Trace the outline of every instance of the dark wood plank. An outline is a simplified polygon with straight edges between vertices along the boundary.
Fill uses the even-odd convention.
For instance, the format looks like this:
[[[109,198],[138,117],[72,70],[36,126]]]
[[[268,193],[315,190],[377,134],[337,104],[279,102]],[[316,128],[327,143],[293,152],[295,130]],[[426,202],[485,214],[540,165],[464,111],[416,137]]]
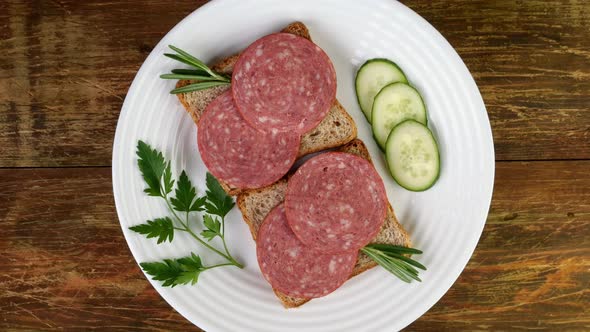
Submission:
[[[130,254],[122,235],[114,207],[110,178],[110,168],[0,170],[0,267],[0,329],[44,329],[57,328],[85,330],[97,326],[123,330],[192,330],[192,326],[162,300],[145,279]],[[492,329],[497,330],[531,329],[570,330],[587,330],[590,325],[590,312],[586,310],[590,303],[590,191],[590,161],[564,162],[497,162],[496,188],[488,222],[474,256],[457,282],[438,304],[407,329],[423,331]]]
[[[49,1],[30,1],[8,0],[0,3],[0,20],[8,23],[0,25],[0,98],[0,166],[70,166],[110,164],[112,140],[120,107],[133,77],[150,50],[171,27],[206,1],[155,1],[137,0],[116,2],[59,0]],[[443,1],[413,1],[403,1],[427,19],[449,39],[464,59],[476,79],[488,108],[496,145],[496,156],[500,160],[590,159],[590,118],[588,111],[590,104],[590,3],[583,1],[471,1],[465,0]]]
[[[110,165],[112,143],[121,105],[136,72],[153,47],[175,24],[206,1],[117,1],[38,1],[9,0],[0,2],[0,68],[0,144],[3,152],[0,157],[0,166],[57,166]]]
[[[143,330],[182,331],[196,330],[193,325],[168,306],[146,280],[131,255],[121,232],[113,201],[110,168],[73,169],[0,170],[0,227],[2,234],[0,241],[0,330],[18,329],[29,330],[52,329],[85,330],[97,327],[111,331]]]
[[[411,326],[410,330],[420,331],[463,330],[526,330],[581,331],[590,329],[590,224],[590,161],[570,162],[497,163],[494,195],[489,217],[479,244],[467,267],[450,291],[426,314]]]
[[[493,131],[497,160],[590,159],[590,1],[514,1],[510,0],[490,1],[485,0],[467,1],[413,1],[402,1],[434,25],[457,50],[475,78],[485,102]]]

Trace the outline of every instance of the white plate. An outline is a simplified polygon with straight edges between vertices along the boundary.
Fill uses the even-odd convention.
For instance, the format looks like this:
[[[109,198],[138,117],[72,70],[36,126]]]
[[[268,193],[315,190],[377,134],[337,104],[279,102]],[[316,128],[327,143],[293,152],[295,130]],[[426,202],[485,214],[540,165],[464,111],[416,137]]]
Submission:
[[[421,17],[401,4],[390,0],[359,1],[325,0],[256,0],[216,0],[198,9],[173,28],[154,49],[139,71],[124,102],[116,132],[113,155],[113,182],[116,206],[124,235],[136,260],[140,262],[183,256],[192,251],[202,254],[206,263],[214,263],[217,259],[184,234],[177,234],[173,243],[160,245],[128,230],[130,226],[167,214],[164,203],[141,193],[144,185],[136,165],[135,146],[140,138],[163,151],[173,162],[173,171],[188,170],[199,190],[203,193],[205,168],[197,150],[195,126],[176,98],[168,93],[175,82],[160,80],[159,75],[180,66],[162,55],[172,43],[207,61],[232,54],[263,35],[274,32],[296,19],[302,21],[310,28],[313,40],[328,53],[334,63],[338,77],[338,98],[356,121],[360,137],[368,146],[377,168],[385,182],[389,197],[399,219],[411,235],[414,246],[425,251],[419,260],[429,268],[420,275],[424,282],[405,284],[378,267],[352,279],[332,294],[312,301],[297,309],[286,310],[279,303],[261,274],[255,259],[255,245],[237,209],[231,212],[227,221],[227,235],[231,252],[246,265],[245,269],[222,268],[204,272],[197,285],[165,288],[150,280],[155,288],[170,305],[196,325],[208,331],[324,331],[397,330],[406,326],[426,312],[450,287],[466,265],[478,241],[485,223],[492,194],[494,171],[494,155],[491,131],[484,104],[474,81],[464,63],[445,39]],[[400,188],[387,173],[383,158],[371,136],[370,129],[356,102],[353,84],[355,71],[362,62],[372,57],[386,57],[399,64],[424,97],[429,113],[429,124],[438,140],[442,161],[441,177],[434,187],[423,193],[413,193]]]

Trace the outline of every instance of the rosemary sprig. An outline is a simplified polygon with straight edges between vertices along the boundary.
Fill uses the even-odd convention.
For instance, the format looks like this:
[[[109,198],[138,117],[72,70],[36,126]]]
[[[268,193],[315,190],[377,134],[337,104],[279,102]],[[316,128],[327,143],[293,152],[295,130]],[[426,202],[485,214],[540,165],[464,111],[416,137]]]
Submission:
[[[213,87],[225,85],[229,84],[228,82],[212,81],[208,81],[206,82],[202,82],[190,84],[179,88],[176,88],[170,91],[171,94],[175,94],[184,93],[201,90],[208,89]]]
[[[388,271],[396,276],[403,281],[409,283],[413,280],[420,281],[422,280],[418,277],[419,271],[415,268],[426,270],[426,267],[414,260],[404,255],[405,254],[422,254],[422,251],[417,249],[398,246],[385,244],[369,244],[360,250]]]
[[[163,79],[193,80],[197,82],[169,91],[172,94],[184,93],[206,89],[218,86],[227,85],[231,82],[230,78],[215,72],[211,69],[202,61],[183,50],[170,44],[169,47],[177,53],[164,53],[165,56],[195,68],[196,69],[174,69],[171,74],[164,74],[160,76]]]
[[[175,69],[171,70],[172,74],[191,75],[207,76],[209,74],[205,71],[196,69]]]
[[[213,77],[200,75],[184,74],[176,74],[173,73],[169,74],[164,74],[160,75],[160,78],[165,79],[177,79],[181,80],[183,79],[190,80],[211,81],[215,81],[218,79]]]

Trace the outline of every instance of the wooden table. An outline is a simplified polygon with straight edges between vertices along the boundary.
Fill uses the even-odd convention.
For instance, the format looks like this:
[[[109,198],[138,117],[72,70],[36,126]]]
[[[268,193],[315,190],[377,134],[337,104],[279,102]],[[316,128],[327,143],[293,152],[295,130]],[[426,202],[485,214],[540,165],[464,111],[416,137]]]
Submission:
[[[107,330],[192,330],[196,329],[161,299],[137,268],[122,235],[114,206],[111,183],[111,150],[117,119],[130,82],[153,46],[181,19],[206,1],[144,1],[4,0],[0,6],[0,330],[87,329],[99,326]],[[414,323],[407,330],[590,330],[590,113],[590,1],[403,1],[433,24],[457,50],[473,74],[486,103],[493,130],[496,156],[496,178],[493,200],[486,227],[474,255],[453,288],[426,314]]]

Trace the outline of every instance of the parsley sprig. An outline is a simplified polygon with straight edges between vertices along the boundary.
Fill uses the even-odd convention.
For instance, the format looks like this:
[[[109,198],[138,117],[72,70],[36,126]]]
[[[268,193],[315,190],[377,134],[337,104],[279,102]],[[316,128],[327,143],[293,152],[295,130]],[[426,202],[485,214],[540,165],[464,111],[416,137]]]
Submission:
[[[230,265],[242,268],[244,267],[232,257],[227,247],[225,236],[225,217],[235,205],[233,199],[227,195],[219,183],[211,174],[207,173],[206,178],[206,185],[207,189],[204,196],[198,197],[196,190],[184,170],[176,181],[172,179],[171,163],[166,161],[162,153],[140,140],[137,145],[138,167],[147,186],[143,191],[150,196],[162,198],[166,203],[171,216],[148,220],[142,224],[130,227],[130,230],[144,235],[148,238],[157,238],[157,243],[172,242],[175,231],[186,232],[202,245],[225,259],[225,263],[208,266],[203,265],[200,257],[193,253],[187,257],[175,259],[166,259],[161,262],[145,262],[140,264],[146,273],[152,276],[154,280],[163,281],[163,286],[169,286],[173,287],[180,284],[196,283],[201,272],[213,268]],[[191,227],[191,213],[204,211],[202,219],[203,229],[198,236]],[[216,237],[221,239],[223,250],[219,250],[209,243]]]
[[[165,79],[190,80],[195,82],[182,87],[176,88],[170,91],[171,94],[176,94],[202,90],[218,86],[229,85],[231,81],[229,77],[216,73],[203,62],[185,51],[172,45],[168,46],[177,53],[164,53],[165,56],[190,66],[195,69],[173,69],[170,74],[164,74],[159,77]]]
[[[422,254],[422,251],[412,248],[386,244],[379,244],[373,243],[362,248],[361,251],[389,272],[393,274],[404,282],[410,283],[413,280],[420,281],[422,280],[418,277],[419,271],[415,268],[426,270],[425,266],[406,256],[413,254]]]
[[[144,271],[153,277],[154,280],[163,281],[163,287],[175,287],[176,285],[189,284],[194,285],[198,280],[200,273],[209,269],[224,266],[235,265],[231,263],[223,263],[204,267],[199,256],[191,252],[191,255],[186,257],[175,259],[165,259],[161,262],[140,263],[140,264]]]

